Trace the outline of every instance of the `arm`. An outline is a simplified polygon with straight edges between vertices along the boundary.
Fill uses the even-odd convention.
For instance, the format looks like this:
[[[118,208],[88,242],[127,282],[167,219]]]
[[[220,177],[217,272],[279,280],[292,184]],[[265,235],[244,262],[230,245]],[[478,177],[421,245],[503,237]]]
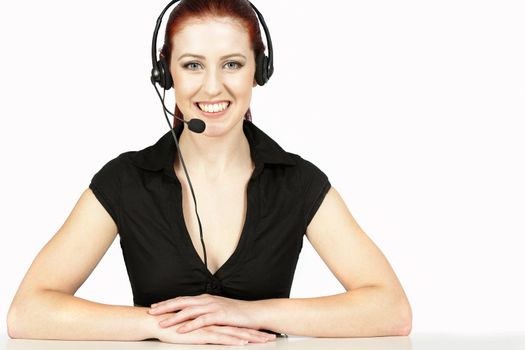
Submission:
[[[8,335],[13,338],[76,340],[113,340],[134,341],[148,339],[158,339],[163,342],[173,343],[239,345],[249,342],[261,343],[271,340],[261,332],[252,329],[220,326],[212,326],[186,334],[179,334],[172,328],[160,328],[159,323],[165,315],[151,315],[147,313],[148,308],[110,305],[93,302],[73,296],[91,273],[116,237],[117,227],[112,218],[97,199],[91,190],[87,189],[82,195],[64,224],[55,235],[38,254],[25,276],[11,304],[7,317]]]
[[[147,315],[147,308],[106,305],[92,302],[73,296],[98,263],[113,241],[117,233],[116,224],[88,188],[82,195],[62,227],[38,254],[22,281],[9,310],[7,321],[9,337],[16,338],[57,339],[138,340],[150,337],[151,330],[149,327],[151,316]]]
[[[328,337],[379,336],[396,335],[407,335],[411,332],[412,316],[410,305],[401,285],[386,258],[360,227],[354,219],[337,191],[332,187],[327,194],[307,229],[306,234],[313,247],[347,291],[339,295],[300,299],[271,299],[254,301],[254,311],[261,328],[294,335]]]
[[[392,300],[390,292],[382,287],[370,286],[335,295],[311,298],[271,299],[254,301],[254,311],[257,315],[260,328],[282,333],[300,336],[319,337],[363,337],[408,335],[410,331],[403,316],[402,304]]]
[[[93,302],[60,292],[49,290],[45,291],[37,291],[22,298],[17,301],[18,305],[12,305],[8,316],[8,330],[10,338],[39,339],[84,340],[138,341],[156,337],[154,336],[159,320],[155,320],[147,312],[147,308],[140,307],[109,305]]]

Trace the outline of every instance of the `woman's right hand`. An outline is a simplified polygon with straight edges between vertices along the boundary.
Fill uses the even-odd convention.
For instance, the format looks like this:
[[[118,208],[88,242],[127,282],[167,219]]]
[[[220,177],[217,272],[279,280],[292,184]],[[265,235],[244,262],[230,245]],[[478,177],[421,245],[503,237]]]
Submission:
[[[186,333],[178,333],[175,329],[190,321],[185,321],[172,326],[164,328],[158,326],[156,338],[163,342],[169,343],[190,344],[209,344],[232,345],[245,345],[248,343],[265,343],[276,339],[275,335],[249,328],[230,326],[213,325],[202,327]]]

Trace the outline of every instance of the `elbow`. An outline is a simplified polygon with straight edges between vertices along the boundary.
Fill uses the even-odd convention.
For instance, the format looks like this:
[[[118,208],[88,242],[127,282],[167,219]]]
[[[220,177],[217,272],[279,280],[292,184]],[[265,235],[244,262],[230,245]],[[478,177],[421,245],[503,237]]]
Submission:
[[[18,328],[16,318],[15,308],[12,304],[7,315],[7,332],[8,336],[12,339],[16,339],[21,338],[18,332]]]
[[[28,326],[30,323],[30,321],[23,317],[26,315],[27,305],[24,305],[24,302],[18,300],[12,302],[9,308],[7,315],[7,335],[12,339],[32,339],[30,333],[28,333],[29,329]]]
[[[410,335],[412,328],[412,311],[409,302],[405,302],[401,312],[400,320],[401,320],[399,329],[398,334],[400,336],[406,336]]]
[[[401,336],[406,336],[410,335],[412,328],[412,322],[410,321],[406,323],[405,322],[405,326],[401,328],[400,332],[398,332],[398,335]]]
[[[34,337],[35,321],[35,315],[46,313],[36,309],[43,304],[43,303],[37,299],[39,291],[34,292],[32,291],[27,292],[27,291],[22,292],[18,291],[12,301],[7,314],[7,335],[12,339],[37,339]]]

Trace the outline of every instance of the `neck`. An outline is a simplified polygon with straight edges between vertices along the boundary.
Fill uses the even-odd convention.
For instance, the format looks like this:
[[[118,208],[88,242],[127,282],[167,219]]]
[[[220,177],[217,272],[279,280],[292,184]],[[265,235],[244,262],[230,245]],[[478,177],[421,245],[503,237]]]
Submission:
[[[217,136],[209,136],[194,133],[185,127],[182,132],[179,139],[179,145],[187,170],[194,176],[198,178],[215,179],[230,175],[241,171],[252,164],[251,160],[249,143],[243,131],[243,119],[227,133]],[[176,168],[182,169],[182,164],[177,160]]]

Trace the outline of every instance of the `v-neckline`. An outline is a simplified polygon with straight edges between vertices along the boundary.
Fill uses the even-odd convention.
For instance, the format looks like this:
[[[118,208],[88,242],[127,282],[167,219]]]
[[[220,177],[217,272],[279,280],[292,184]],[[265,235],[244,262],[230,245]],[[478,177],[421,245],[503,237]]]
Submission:
[[[170,174],[176,181],[178,191],[177,194],[178,195],[177,216],[183,231],[184,240],[188,249],[186,250],[193,259],[198,265],[202,269],[210,276],[216,278],[220,275],[224,275],[224,271],[237,260],[243,248],[247,241],[247,230],[251,222],[254,208],[253,207],[251,197],[253,181],[258,170],[255,166],[248,181],[246,193],[246,211],[244,219],[244,222],[238,242],[233,252],[223,264],[213,273],[208,268],[199,255],[195,246],[194,245],[185,221],[183,209],[182,185],[173,168],[171,169]],[[206,240],[206,234],[203,229],[203,239]]]

